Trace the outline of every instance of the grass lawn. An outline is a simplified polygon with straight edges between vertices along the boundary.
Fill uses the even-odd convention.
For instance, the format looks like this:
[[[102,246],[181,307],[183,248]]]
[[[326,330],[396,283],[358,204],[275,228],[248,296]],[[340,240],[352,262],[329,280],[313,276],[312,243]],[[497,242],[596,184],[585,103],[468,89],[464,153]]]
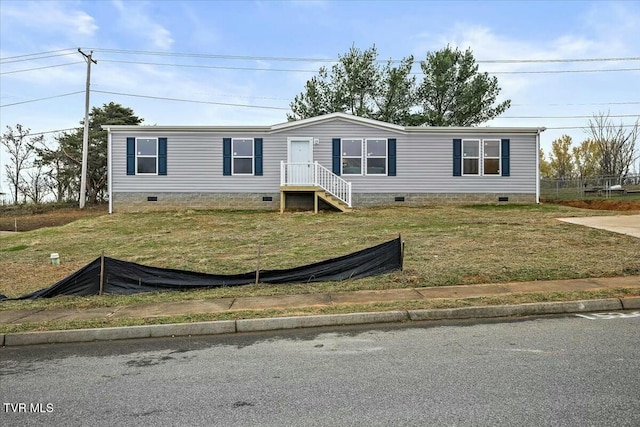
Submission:
[[[637,238],[557,221],[558,217],[617,214],[616,212],[587,210],[551,204],[535,205],[498,205],[406,207],[360,209],[348,214],[326,213],[285,213],[253,211],[180,211],[145,213],[120,213],[80,219],[63,226],[39,229],[0,238],[0,292],[10,297],[18,296],[50,285],[98,257],[103,250],[107,256],[154,266],[214,273],[239,273],[255,270],[257,253],[260,247],[262,269],[288,268],[342,255],[392,239],[401,234],[406,243],[404,271],[371,278],[341,282],[288,285],[251,285],[234,288],[86,298],[70,297],[39,301],[0,303],[0,310],[31,307],[89,307],[163,301],[241,296],[432,286],[640,274],[640,243]],[[60,253],[61,265],[50,265],[49,258],[51,252]]]

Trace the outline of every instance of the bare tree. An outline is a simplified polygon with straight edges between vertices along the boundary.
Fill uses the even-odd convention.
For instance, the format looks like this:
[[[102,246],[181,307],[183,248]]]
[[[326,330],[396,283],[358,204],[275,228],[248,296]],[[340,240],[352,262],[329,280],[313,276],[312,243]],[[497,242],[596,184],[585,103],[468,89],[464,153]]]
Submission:
[[[623,124],[615,125],[609,116],[609,113],[599,113],[592,116],[585,131],[589,138],[596,145],[600,158],[599,166],[601,175],[625,178],[628,174],[631,167],[636,159],[636,140],[638,139],[640,128],[640,119],[636,120],[635,124],[627,128]]]
[[[2,136],[0,141],[7,151],[9,155],[9,164],[5,165],[6,172],[8,181],[10,185],[14,204],[18,204],[23,182],[22,174],[24,170],[31,167],[30,160],[34,152],[34,144],[43,140],[43,135],[33,137],[29,137],[30,129],[24,128],[18,123],[14,131],[11,126],[7,126],[7,131]]]
[[[46,143],[41,141],[39,147],[35,147],[35,151],[37,157],[34,163],[36,167],[48,167],[44,173],[46,174],[45,182],[48,192],[52,194],[56,201],[60,203],[66,200],[73,200],[78,198],[74,195],[77,185],[76,181],[79,181],[75,175],[75,171],[70,169],[67,165],[67,154],[64,150],[59,148],[53,149]]]
[[[21,183],[20,190],[24,196],[25,199],[33,203],[42,203],[51,190],[50,179],[46,171],[44,171],[42,166],[38,165],[31,168],[26,172],[26,176],[22,178]]]

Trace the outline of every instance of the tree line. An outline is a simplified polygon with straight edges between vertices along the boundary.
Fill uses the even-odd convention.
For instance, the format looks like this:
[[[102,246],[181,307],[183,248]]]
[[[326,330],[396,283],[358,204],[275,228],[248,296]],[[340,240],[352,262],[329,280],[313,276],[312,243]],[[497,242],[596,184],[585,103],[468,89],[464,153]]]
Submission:
[[[378,59],[376,45],[364,50],[353,47],[344,55],[339,55],[338,60],[330,69],[324,66],[319,69],[318,74],[306,82],[304,89],[290,104],[291,113],[286,116],[290,121],[308,118],[335,112],[344,112],[359,116],[407,126],[470,126],[485,122],[498,116],[510,107],[510,99],[496,103],[500,90],[497,78],[479,70],[471,49],[463,51],[447,46],[441,50],[427,53],[426,59],[419,62],[422,73],[422,80],[411,74],[415,58],[411,55],[395,62],[390,60],[383,65]]]
[[[640,158],[636,145],[640,129],[640,120],[636,120],[635,124],[627,127],[622,124],[615,124],[608,113],[597,113],[590,119],[584,131],[587,137],[578,146],[573,146],[572,138],[566,134],[552,142],[551,149],[548,158],[540,148],[540,173],[543,178],[556,179],[583,179],[599,177],[612,177],[624,179],[631,173],[636,161]]]
[[[5,169],[11,198],[14,204],[27,203],[41,203],[46,201],[65,202],[78,202],[80,197],[80,184],[84,124],[81,120],[82,127],[55,136],[53,141],[46,141],[43,135],[30,135],[30,129],[18,123],[15,127],[7,126],[7,131],[2,135],[1,142],[9,156]],[[101,107],[93,107],[89,115],[89,145],[88,158],[86,200],[93,204],[104,202],[107,198],[107,132],[100,127],[104,125],[139,125],[143,120],[135,115],[130,108],[112,102]]]
[[[464,51],[448,46],[438,51],[427,53],[425,60],[420,61],[421,79],[412,74],[413,55],[398,61],[379,61],[376,45],[364,50],[353,47],[330,68],[321,67],[316,75],[306,82],[304,89],[290,104],[291,112],[287,116],[287,120],[298,120],[336,112],[343,112],[405,126],[474,126],[497,117],[510,107],[511,100],[497,101],[500,90],[497,78],[479,70],[470,48]],[[84,122],[81,127],[55,136],[52,141],[46,141],[43,135],[31,135],[29,129],[19,124],[14,127],[8,126],[0,141],[10,156],[5,169],[13,203],[72,202],[79,202]],[[600,113],[591,119],[586,129],[588,136],[579,146],[573,148],[571,138],[565,135],[553,142],[548,161],[540,150],[540,168],[542,177],[559,179],[605,175],[622,177],[626,176],[637,157],[635,148],[639,127],[638,121],[629,131],[623,125],[615,126],[607,114]],[[138,125],[144,121],[129,108],[112,102],[101,107],[93,107],[89,115],[89,144],[86,201],[93,204],[107,201],[107,133],[101,125]]]

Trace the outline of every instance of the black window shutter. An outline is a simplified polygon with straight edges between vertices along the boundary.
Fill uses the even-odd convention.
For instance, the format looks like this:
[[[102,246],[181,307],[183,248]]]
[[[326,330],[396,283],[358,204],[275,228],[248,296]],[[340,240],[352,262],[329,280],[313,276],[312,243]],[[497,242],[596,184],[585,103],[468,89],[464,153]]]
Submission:
[[[388,139],[388,176],[396,176],[396,139],[394,138],[392,139]]]
[[[135,138],[131,137],[127,137],[126,140],[126,153],[127,157],[126,159],[127,163],[127,167],[126,171],[127,175],[135,175]]]
[[[223,138],[223,175],[228,176],[226,175],[231,175],[231,138]]]
[[[167,138],[158,138],[158,175],[167,175]]]
[[[501,176],[510,176],[510,139],[501,139]]]
[[[333,173],[337,175],[341,175],[341,138],[333,138],[332,141],[332,169]]]
[[[263,175],[263,138],[254,138],[254,175],[259,176]]]
[[[461,176],[462,154],[462,139],[453,139],[453,176]]]

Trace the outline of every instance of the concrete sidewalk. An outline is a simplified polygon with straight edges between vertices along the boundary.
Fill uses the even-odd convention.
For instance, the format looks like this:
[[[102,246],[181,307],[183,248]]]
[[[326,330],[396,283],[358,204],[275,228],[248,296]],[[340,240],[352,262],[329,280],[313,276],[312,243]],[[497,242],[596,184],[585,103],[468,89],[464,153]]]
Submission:
[[[605,230],[640,238],[640,215],[619,215],[615,216],[605,216],[585,217],[557,218],[561,221]]]
[[[292,295],[211,299],[84,309],[60,309],[8,310],[0,311],[0,325],[12,325],[60,320],[89,320],[111,318],[148,318],[231,311],[317,307],[450,298],[466,298],[533,293],[589,291],[622,288],[640,288],[640,276],[522,282],[491,284],[344,292]],[[238,332],[242,330],[259,330],[352,323],[365,323],[445,318],[494,317],[514,315],[541,314],[590,310],[640,309],[640,297],[620,299],[559,303],[524,304],[507,310],[503,307],[467,307],[460,309],[436,310],[417,310],[410,312],[357,313],[350,315],[305,316],[292,318],[254,319],[220,322],[201,322],[205,324],[217,324],[203,329],[194,324],[170,325],[152,325],[145,327],[105,328],[91,335],[84,331],[85,340],[104,339],[135,338],[140,328],[148,328],[142,336],[168,336],[184,334]],[[76,340],[73,335],[79,331],[50,331],[7,334],[6,339],[20,335],[33,338],[40,333],[35,342],[67,342]],[[247,329],[243,322],[255,325]],[[1,336],[1,344],[10,345]]]

